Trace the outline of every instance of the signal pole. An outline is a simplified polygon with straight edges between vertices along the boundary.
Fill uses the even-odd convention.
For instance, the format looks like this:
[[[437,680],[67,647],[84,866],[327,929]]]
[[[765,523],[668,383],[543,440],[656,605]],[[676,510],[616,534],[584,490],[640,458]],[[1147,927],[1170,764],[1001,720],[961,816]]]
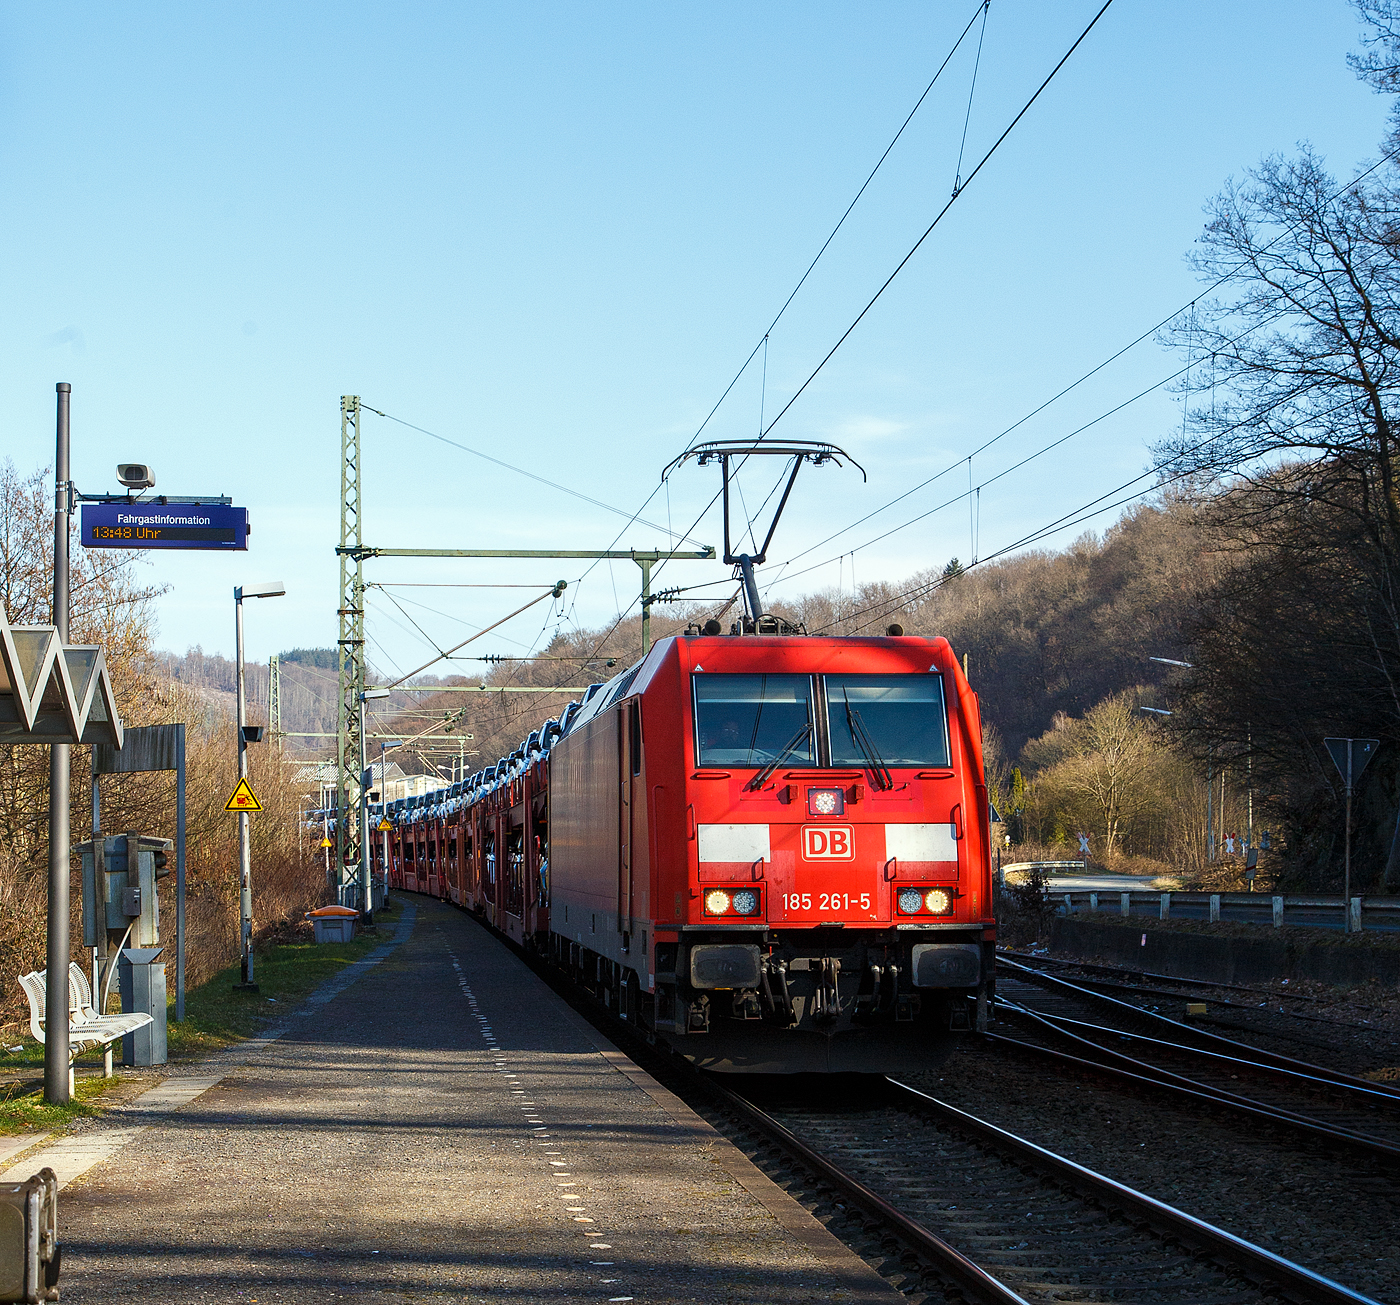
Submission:
[[[282,726],[280,696],[280,658],[278,654],[272,654],[269,659],[269,729],[280,756],[282,749]]]

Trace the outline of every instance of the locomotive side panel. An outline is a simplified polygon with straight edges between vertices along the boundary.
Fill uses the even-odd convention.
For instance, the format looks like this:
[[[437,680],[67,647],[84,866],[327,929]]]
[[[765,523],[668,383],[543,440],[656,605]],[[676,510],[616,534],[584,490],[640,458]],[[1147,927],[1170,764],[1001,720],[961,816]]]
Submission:
[[[616,933],[620,858],[619,770],[620,766],[617,712],[610,710],[595,716],[558,743],[551,756],[549,793],[550,797],[552,917],[554,931],[596,951],[608,953]]]

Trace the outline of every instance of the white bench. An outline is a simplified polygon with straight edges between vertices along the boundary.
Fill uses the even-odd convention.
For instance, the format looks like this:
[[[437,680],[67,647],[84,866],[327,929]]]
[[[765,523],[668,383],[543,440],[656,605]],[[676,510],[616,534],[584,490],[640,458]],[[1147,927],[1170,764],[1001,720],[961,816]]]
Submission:
[[[146,1013],[101,1015],[93,1008],[91,988],[81,968],[73,962],[69,967],[70,1047],[70,1094],[72,1089],[71,1059],[86,1049],[101,1046],[104,1051],[104,1075],[109,1077],[113,1074],[112,1042],[153,1022],[153,1017]],[[31,1033],[40,1044],[45,1043],[46,999],[46,971],[35,971],[18,978],[29,1002]]]

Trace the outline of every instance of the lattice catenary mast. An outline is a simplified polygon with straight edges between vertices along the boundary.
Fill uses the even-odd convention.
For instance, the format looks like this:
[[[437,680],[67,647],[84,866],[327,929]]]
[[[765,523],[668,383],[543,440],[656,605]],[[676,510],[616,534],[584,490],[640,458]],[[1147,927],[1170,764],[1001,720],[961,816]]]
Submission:
[[[337,885],[343,883],[346,865],[359,865],[359,825],[351,816],[350,785],[359,783],[358,760],[360,752],[359,697],[365,686],[363,578],[361,548],[361,477],[360,398],[354,395],[341,397],[341,492],[339,566],[339,633],[338,646],[339,696],[337,738]]]

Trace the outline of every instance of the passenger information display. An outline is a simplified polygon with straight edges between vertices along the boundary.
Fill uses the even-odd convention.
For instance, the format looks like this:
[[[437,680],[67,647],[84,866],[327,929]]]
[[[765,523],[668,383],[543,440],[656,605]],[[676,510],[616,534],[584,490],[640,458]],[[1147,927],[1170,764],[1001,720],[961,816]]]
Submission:
[[[242,550],[246,550],[249,530],[247,509],[228,505],[147,502],[83,503],[81,513],[81,544],[92,548]]]

